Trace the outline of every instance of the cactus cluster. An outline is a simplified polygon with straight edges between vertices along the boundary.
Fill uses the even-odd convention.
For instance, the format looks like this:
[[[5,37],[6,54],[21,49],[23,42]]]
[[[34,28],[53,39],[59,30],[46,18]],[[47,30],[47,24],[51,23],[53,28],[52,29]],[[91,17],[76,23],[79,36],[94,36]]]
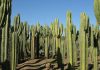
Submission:
[[[41,26],[39,22],[35,25],[33,25],[29,26],[27,22],[21,22],[20,15],[20,14],[14,17],[14,20],[12,25],[10,25],[11,23],[11,4],[12,0],[0,0],[0,64],[4,63],[8,61],[10,64],[10,66],[11,70],[16,70],[16,65],[25,61],[28,59],[38,59],[43,58],[50,59],[48,58],[57,59],[58,65],[59,67],[63,62],[64,64],[63,60],[67,60],[68,64],[70,64],[73,69],[79,63],[76,63],[80,61],[80,67],[77,67],[81,70],[88,70],[89,67],[88,66],[89,62],[88,61],[90,57],[92,59],[90,60],[93,65],[93,69],[96,70],[98,70],[98,57],[100,54],[98,49],[100,49],[99,41],[100,39],[100,31],[99,27],[100,19],[99,20],[100,16],[99,6],[100,0],[94,0],[94,9],[98,24],[95,26],[90,25],[89,18],[86,14],[87,13],[81,13],[80,18],[80,28],[78,31],[72,21],[72,15],[70,11],[67,12],[66,19],[66,27],[64,27],[62,23],[59,22],[58,18],[57,18],[50,24],[50,28],[48,25]],[[2,67],[1,64],[0,67]]]

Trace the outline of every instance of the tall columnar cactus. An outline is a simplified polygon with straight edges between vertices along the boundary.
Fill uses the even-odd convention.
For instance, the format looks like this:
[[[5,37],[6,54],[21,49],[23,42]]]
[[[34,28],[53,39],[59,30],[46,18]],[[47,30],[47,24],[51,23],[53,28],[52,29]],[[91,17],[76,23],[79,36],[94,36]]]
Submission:
[[[97,60],[97,53],[98,55],[97,50],[98,44],[96,43],[98,39],[98,35],[99,27],[98,25],[100,25],[100,0],[94,0],[94,10],[97,22],[97,24],[95,30],[95,36],[94,41],[96,41],[94,44],[93,53],[94,57],[93,61],[94,59],[94,70],[97,70],[97,65],[98,67],[97,63],[98,65]]]
[[[7,15],[8,17],[8,21],[9,19],[8,24],[10,25],[9,21],[10,22],[11,9],[11,4],[12,0],[0,0],[0,28],[4,26],[5,23],[4,23],[6,20]]]
[[[16,70],[16,50],[18,45],[16,44],[18,44],[17,39],[18,39],[17,36],[17,32],[13,32],[12,35],[12,40],[11,53],[11,70]]]
[[[18,62],[19,57],[18,59],[19,55],[18,56],[19,51],[18,53],[19,47],[18,48],[19,44],[18,41],[19,31],[20,19],[20,15],[16,16],[14,18],[13,25],[13,29],[11,37],[12,36],[11,40],[12,38],[11,42],[12,46],[11,47],[11,61],[10,59],[11,63],[11,70],[16,70],[16,65]]]
[[[99,34],[98,37],[98,56],[100,56],[100,29],[98,33]]]
[[[97,48],[95,46],[93,49],[93,55],[94,59],[93,57],[94,64],[93,62],[94,65],[93,70],[98,70],[98,66],[97,57]]]
[[[4,24],[5,16],[4,18],[6,10],[6,5],[5,1],[1,0],[0,1],[1,5],[0,3],[0,29]]]
[[[98,29],[99,31],[98,27],[99,29],[98,25],[100,25],[100,0],[94,0],[94,10],[97,21],[97,23],[95,31],[95,38],[94,38],[96,42],[98,39]],[[97,68],[97,47],[99,46],[95,45],[98,43],[94,44],[93,52],[94,56],[94,70],[98,69]]]
[[[10,49],[9,46],[9,36],[10,38],[9,33],[10,28],[11,16],[11,4],[12,0],[6,0],[5,5],[6,3],[6,9],[5,7],[6,10],[5,15],[7,15],[3,17],[6,17],[5,24],[5,56],[4,54],[5,58],[4,56],[5,60],[10,60],[8,58],[11,56],[7,54],[9,54],[8,49]],[[7,13],[6,14],[6,12],[7,12]]]
[[[68,60],[71,65],[73,64],[72,57],[73,59],[72,55],[73,57],[72,47],[73,49],[72,44],[72,16],[70,11],[68,11],[67,14],[67,31],[66,29],[67,33],[67,37],[66,35],[67,39],[67,53],[70,53],[68,54],[67,55]]]
[[[53,55],[52,53],[53,57],[54,57],[56,53],[56,37],[55,33],[56,35],[55,30],[55,24],[53,22],[51,25],[52,36],[53,42],[52,49]]]
[[[55,24],[53,22],[53,31],[52,29],[53,39],[54,39],[53,42],[53,48],[54,52],[53,50],[53,56],[57,55],[56,54],[56,37],[55,28]]]
[[[18,41],[17,52],[17,62],[20,62],[20,58],[21,60],[23,56],[22,55],[22,51],[23,41],[22,37],[23,33],[22,35],[23,31],[23,29],[24,27],[22,22],[20,22],[19,27],[17,33],[18,37]]]
[[[4,55],[5,51],[4,53],[5,41],[5,28],[2,28],[2,36],[1,49],[1,62],[4,62]]]
[[[26,40],[27,36],[27,21],[26,23],[25,21],[24,26],[22,34],[22,36],[23,40],[22,38],[23,42],[23,51],[22,49],[23,53],[23,57],[26,58],[27,56],[26,49],[26,45],[27,41],[26,43],[27,38]]]
[[[0,4],[0,32],[2,33],[0,34],[1,41],[0,41],[1,42],[0,44],[1,44],[0,46],[2,47],[0,47],[2,50],[0,52],[1,52],[1,55],[0,56],[1,56],[1,60],[3,62],[8,59],[7,57],[8,57],[7,52],[9,48],[8,47],[9,46],[9,28],[10,28],[10,15],[11,15],[11,0],[2,0],[0,1],[1,4]],[[4,44],[4,46],[1,45]],[[3,28],[1,29],[1,28]],[[5,32],[4,32],[5,31]],[[1,34],[2,34],[2,35]],[[4,35],[3,34],[4,34]],[[3,35],[3,36],[2,35]],[[3,43],[2,43],[3,42]],[[3,53],[3,54],[2,54]],[[3,55],[3,56],[2,56]]]
[[[20,42],[21,44],[20,40],[20,36],[22,32],[22,24],[20,22],[20,14],[18,14],[18,15],[14,17],[13,26],[13,31],[17,33],[18,37],[17,40],[18,38],[17,43],[18,41],[17,45],[18,44],[16,51],[17,53],[16,57],[17,55],[16,62],[17,60],[17,65],[18,63],[21,55],[20,50],[21,50],[20,47],[21,49]],[[22,39],[22,38],[21,37],[21,39]]]
[[[48,52],[49,48],[49,43],[48,45],[49,41],[49,32],[48,27],[49,26],[45,25],[45,57],[48,58],[49,54],[49,50]]]
[[[29,58],[30,52],[30,26],[28,24],[26,28],[28,28],[26,30],[28,31],[26,31],[27,33],[26,38],[27,36],[26,41],[26,47],[27,55]]]
[[[67,57],[69,53],[68,54],[68,49],[67,45],[68,47],[67,42],[67,31],[66,30],[68,29],[64,28],[64,38],[65,36],[64,42],[65,54],[65,59]]]
[[[40,46],[39,42],[40,36],[39,38],[40,34],[40,27],[41,27],[39,23],[39,21],[36,25],[36,30],[35,39],[36,37],[35,42],[35,47],[36,45],[35,50],[36,54],[36,58],[39,58],[39,50]]]
[[[56,41],[56,53],[59,47],[59,23],[58,19],[55,19],[54,23],[55,29]]]
[[[13,25],[14,27],[14,31],[18,32],[17,31],[19,30],[20,22],[20,14],[18,14],[18,15],[14,17]]]
[[[63,24],[60,24],[59,29],[59,38],[60,36],[59,41],[59,47],[60,47],[62,35],[63,33]]]
[[[66,52],[65,43],[64,45],[65,41],[64,39],[66,38],[62,37],[61,40],[61,44],[60,48],[62,56],[63,61],[65,58],[65,50]]]
[[[76,39],[76,28],[73,24],[73,32],[72,36],[73,48],[72,48],[74,53],[73,54],[73,65],[76,65],[77,61],[77,52]]]
[[[34,43],[35,39],[36,27],[34,26],[32,26],[31,29],[30,33],[31,31],[31,59],[34,59],[35,57],[35,41]]]
[[[99,27],[97,23],[95,30],[94,40],[93,53],[93,59],[94,69],[92,70],[98,70],[98,64],[97,60],[98,52],[97,54],[98,50],[98,35]]]
[[[63,31],[63,24],[61,23],[59,27],[59,45],[60,49],[63,49],[61,50],[60,50],[62,54],[63,58],[64,56],[64,49],[62,37]]]
[[[95,27],[91,26],[91,34],[90,41],[91,43],[89,53],[90,51],[89,58],[90,56],[90,61],[93,62],[93,56],[94,58],[93,54],[94,42],[94,28]]]
[[[88,41],[87,32],[89,21],[88,23],[89,19],[85,13],[81,13],[80,19],[81,18],[80,31],[80,35],[79,39],[80,43],[79,41],[80,49],[80,69],[83,70],[88,70]]]
[[[100,24],[100,0],[94,0],[94,10],[97,21],[97,24]]]

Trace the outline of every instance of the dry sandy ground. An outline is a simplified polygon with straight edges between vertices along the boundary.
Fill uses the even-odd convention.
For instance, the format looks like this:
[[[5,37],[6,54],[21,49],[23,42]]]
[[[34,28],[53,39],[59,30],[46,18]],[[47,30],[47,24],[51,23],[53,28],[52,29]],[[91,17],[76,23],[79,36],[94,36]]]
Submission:
[[[62,68],[58,68],[58,65],[55,59],[35,59],[33,60],[29,60],[23,63],[17,65],[16,69],[19,70],[47,70],[45,66],[47,63],[51,63],[51,69],[48,70],[66,70],[67,70],[68,66],[67,62],[68,64],[67,59],[64,59],[63,64],[63,69]],[[98,57],[98,70],[100,70],[100,57]],[[78,61],[76,66],[74,66],[75,68],[75,70],[78,70],[79,65],[79,61]],[[89,60],[89,64],[93,64],[90,62]],[[92,70],[91,68],[90,70]]]

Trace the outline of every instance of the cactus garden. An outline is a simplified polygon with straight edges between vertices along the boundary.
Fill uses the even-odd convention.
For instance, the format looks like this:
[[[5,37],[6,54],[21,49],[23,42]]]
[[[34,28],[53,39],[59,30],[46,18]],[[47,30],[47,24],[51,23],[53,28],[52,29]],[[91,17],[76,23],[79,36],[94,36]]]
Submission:
[[[13,23],[11,23],[12,5],[12,0],[0,0],[0,70],[100,70],[100,0],[94,0],[94,12],[96,20],[95,25],[93,25],[90,23],[90,19],[88,15],[84,12],[81,12],[79,22],[80,20],[80,26],[78,30],[77,29],[72,20],[72,15],[71,11],[68,11],[64,14],[66,14],[66,26],[65,26],[61,23],[60,23],[58,18],[55,18],[53,22],[52,20],[50,26],[46,25],[48,24],[41,25],[39,22],[33,25],[29,25],[29,23],[25,21],[26,22],[22,22],[21,19],[21,14],[16,15],[13,19]]]

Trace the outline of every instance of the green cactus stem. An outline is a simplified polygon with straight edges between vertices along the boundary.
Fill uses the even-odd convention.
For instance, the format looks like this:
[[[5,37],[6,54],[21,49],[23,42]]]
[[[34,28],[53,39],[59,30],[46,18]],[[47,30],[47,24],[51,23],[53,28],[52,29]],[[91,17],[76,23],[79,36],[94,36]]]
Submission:
[[[14,32],[12,34],[12,42],[11,55],[11,70],[16,70],[16,55],[17,43],[17,34],[18,33]]]
[[[11,11],[11,0],[5,1],[7,0],[1,0],[0,3],[1,1],[0,10],[0,30],[2,28],[0,36],[1,40],[1,44],[0,42],[1,46],[0,44],[1,51],[0,49],[1,55],[0,54],[1,58],[1,62],[5,62],[3,61],[7,60],[8,55],[7,54],[9,43],[9,39],[8,41],[9,37],[9,33],[10,23],[10,17],[11,13],[10,15]],[[1,34],[2,34],[2,35],[1,36]]]
[[[55,24],[53,22],[52,26],[52,30],[53,40],[53,47],[52,45],[53,49],[53,56],[55,56],[56,52],[56,41],[55,28]]]
[[[73,44],[73,53],[74,51],[73,56],[73,65],[76,65],[77,63],[77,52],[76,39],[76,28],[73,24],[73,32],[72,36]]]
[[[88,27],[88,22],[89,18],[87,17],[85,13],[81,13],[81,18],[80,31],[80,39],[79,37],[80,41],[79,39],[80,43],[79,41],[80,45],[80,69],[83,70],[88,70],[88,39],[86,31],[87,31]]]
[[[49,43],[48,45],[49,41],[49,37],[48,30],[49,32],[48,27],[49,26],[45,25],[45,57],[48,58],[49,54],[48,50],[49,48]]]
[[[95,30],[94,41],[93,54],[93,62],[94,66],[93,70],[98,70],[98,63],[97,59],[98,53],[98,35],[99,27],[97,23]]]
[[[31,35],[32,33],[31,40],[32,38],[31,43],[31,59],[34,59],[35,57],[35,41],[34,43],[35,39],[35,34],[36,30],[34,26],[32,26],[31,29]]]
[[[4,55],[5,51],[4,53],[5,41],[5,28],[2,28],[2,36],[1,49],[1,62],[4,62]]]
[[[67,33],[67,53],[69,53],[67,57],[70,64],[72,65],[73,64],[72,57],[73,59],[72,55],[73,57],[72,47],[73,49],[72,44],[72,16],[70,11],[68,11],[67,14],[67,31],[66,29]]]
[[[97,20],[97,24],[100,24],[100,0],[94,0],[94,12]]]

